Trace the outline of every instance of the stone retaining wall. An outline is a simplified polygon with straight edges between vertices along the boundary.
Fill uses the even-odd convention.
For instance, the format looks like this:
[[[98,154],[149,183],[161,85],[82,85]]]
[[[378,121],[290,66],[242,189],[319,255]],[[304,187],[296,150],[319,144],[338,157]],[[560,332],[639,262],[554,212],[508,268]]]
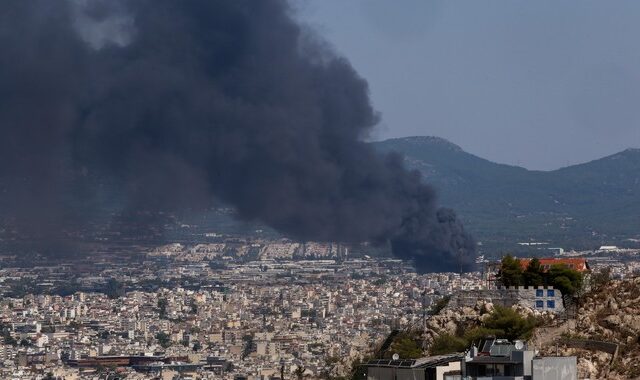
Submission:
[[[510,307],[517,304],[542,311],[550,311],[555,313],[559,313],[564,311],[562,296],[560,290],[549,287],[529,287],[522,286],[518,287],[504,287],[495,289],[473,290],[468,290],[460,291],[454,294],[451,299],[449,305],[456,307],[474,307],[480,301],[490,302],[494,304],[506,307]]]

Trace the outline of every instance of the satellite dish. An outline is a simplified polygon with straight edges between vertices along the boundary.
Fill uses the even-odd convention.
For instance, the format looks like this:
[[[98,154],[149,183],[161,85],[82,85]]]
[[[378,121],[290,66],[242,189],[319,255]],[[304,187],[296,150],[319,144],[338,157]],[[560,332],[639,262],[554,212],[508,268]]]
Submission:
[[[516,340],[514,345],[517,350],[522,350],[524,347],[524,343],[522,341],[518,340]]]
[[[397,353],[395,353],[392,355],[392,359],[395,360],[399,360],[400,357],[399,356]]]

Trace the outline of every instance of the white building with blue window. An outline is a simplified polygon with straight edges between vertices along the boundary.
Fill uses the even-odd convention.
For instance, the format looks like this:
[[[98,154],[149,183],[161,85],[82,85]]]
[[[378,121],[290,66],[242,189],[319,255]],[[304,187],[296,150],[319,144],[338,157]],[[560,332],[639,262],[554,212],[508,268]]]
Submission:
[[[517,287],[503,287],[494,289],[472,290],[468,290],[460,291],[453,295],[449,305],[455,307],[460,307],[464,306],[473,307],[480,300],[493,303],[495,305],[510,307],[516,305],[520,305],[540,311],[547,311],[557,313],[564,312],[564,307],[561,291],[552,287],[530,287],[521,286]]]
[[[561,291],[552,287],[539,287],[537,288],[533,288],[531,292],[528,288],[523,289],[519,289],[520,297],[524,298],[519,302],[521,305],[533,307],[537,310],[543,310],[557,312],[564,310]],[[534,291],[534,301],[530,304],[528,304],[532,292]]]

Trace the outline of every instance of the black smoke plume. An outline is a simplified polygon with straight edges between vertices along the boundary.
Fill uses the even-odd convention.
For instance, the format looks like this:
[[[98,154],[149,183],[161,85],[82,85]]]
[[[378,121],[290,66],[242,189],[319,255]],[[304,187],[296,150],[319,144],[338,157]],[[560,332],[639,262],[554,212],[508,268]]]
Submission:
[[[348,242],[367,241],[390,245],[397,257],[414,259],[420,271],[468,270],[473,263],[474,245],[453,212],[436,208],[434,192],[422,183],[419,174],[405,170],[399,156],[379,156],[363,141],[378,119],[370,103],[367,84],[344,58],[334,53],[320,38],[295,22],[289,5],[284,0],[3,0],[0,4],[0,201],[4,218],[37,231],[44,240],[60,232],[54,227],[93,218],[87,211],[100,202],[119,201],[129,210],[154,210],[197,207],[217,198],[233,205],[244,220],[259,220],[294,238]]]

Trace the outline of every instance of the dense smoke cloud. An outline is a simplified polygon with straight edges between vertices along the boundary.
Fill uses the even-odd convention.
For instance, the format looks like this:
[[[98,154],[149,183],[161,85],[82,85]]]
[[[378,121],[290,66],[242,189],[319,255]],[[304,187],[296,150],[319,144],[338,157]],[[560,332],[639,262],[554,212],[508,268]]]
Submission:
[[[3,214],[41,231],[51,231],[49,226],[80,217],[75,210],[93,210],[92,205],[108,200],[122,201],[128,210],[145,209],[157,210],[204,206],[213,196],[233,205],[242,219],[259,220],[294,238],[348,242],[369,241],[382,244],[390,242],[396,256],[413,259],[420,270],[467,270],[472,266],[474,246],[452,211],[436,209],[434,192],[422,183],[418,174],[406,171],[399,156],[380,157],[362,140],[378,120],[369,101],[367,84],[344,59],[333,52],[316,37],[293,21],[287,2],[278,0],[143,0],[127,1],[105,0],[5,0],[0,3],[0,178]]]

